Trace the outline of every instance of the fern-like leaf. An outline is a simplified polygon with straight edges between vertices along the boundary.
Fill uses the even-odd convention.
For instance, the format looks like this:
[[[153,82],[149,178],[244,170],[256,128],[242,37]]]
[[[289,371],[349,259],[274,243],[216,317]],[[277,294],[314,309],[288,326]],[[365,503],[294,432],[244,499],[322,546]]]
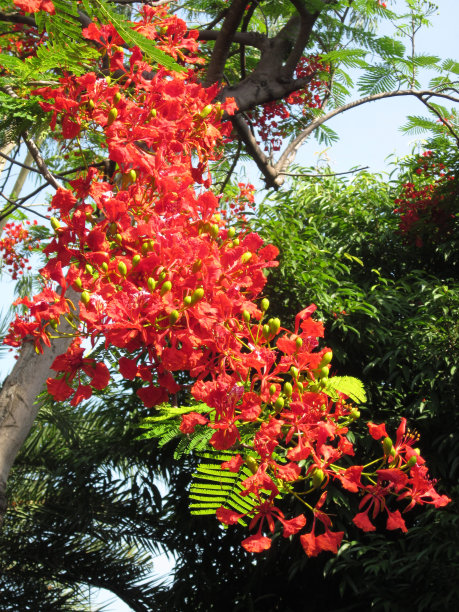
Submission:
[[[341,392],[357,403],[362,403],[366,402],[366,394],[362,382],[356,378],[348,376],[336,376],[328,379],[324,392],[332,396],[337,394],[335,392]]]

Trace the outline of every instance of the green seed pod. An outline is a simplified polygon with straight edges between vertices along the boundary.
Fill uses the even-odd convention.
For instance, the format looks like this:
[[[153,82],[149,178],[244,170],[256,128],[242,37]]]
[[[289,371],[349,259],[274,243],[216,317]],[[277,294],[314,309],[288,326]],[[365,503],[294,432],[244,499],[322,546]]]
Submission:
[[[299,338],[296,338],[295,343],[297,350],[301,348],[303,344],[303,341],[301,337],[297,337]]]
[[[61,227],[61,226],[57,218],[53,216],[50,220],[52,228],[56,231]]]
[[[260,305],[262,312],[266,312],[268,310],[269,306],[269,301],[267,298],[263,298],[261,301]]]
[[[269,393],[270,395],[274,395],[276,392],[276,386],[275,384],[271,384],[269,388]]]
[[[185,296],[183,301],[186,308],[192,304],[192,298],[189,294],[188,296]]]
[[[245,462],[250,471],[254,474],[257,472],[258,468],[258,463],[255,458],[251,456],[247,456]]]
[[[75,287],[79,290],[80,289],[82,288],[82,282],[81,278],[77,277],[74,282]]]
[[[127,272],[127,268],[125,263],[121,261],[121,262],[118,263],[118,270],[122,276],[126,276]]]
[[[241,259],[242,264],[246,264],[250,261],[252,257],[252,253],[249,251],[246,252],[242,254]]]
[[[285,402],[283,398],[282,397],[278,397],[275,402],[274,404],[274,408],[277,413],[281,412],[284,406]]]
[[[132,259],[132,263],[133,267],[137,266],[140,262],[141,260],[141,256],[138,254],[136,254]]]
[[[262,329],[263,335],[266,339],[268,339],[270,335],[270,330],[269,325],[265,324]]]
[[[283,390],[285,394],[287,397],[291,397],[291,396],[293,392],[293,388],[290,382],[285,382],[283,386]]]
[[[165,281],[162,286],[160,290],[160,295],[163,296],[172,289],[172,285],[171,281]]]
[[[153,292],[156,288],[157,283],[156,282],[153,278],[149,277],[147,281],[147,284],[150,292]]]
[[[118,115],[118,110],[115,108],[111,108],[108,114],[107,124],[106,125],[107,127],[111,125],[116,119]]]
[[[192,305],[199,301],[203,298],[204,294],[204,288],[200,287],[201,288],[197,288],[193,293],[191,297],[191,303]]]
[[[393,443],[390,437],[387,437],[383,440],[382,444],[384,452],[385,455],[389,455],[391,452],[393,448]]]
[[[279,330],[281,323],[279,318],[271,318],[273,319],[269,319],[268,323],[271,333],[275,335]]]
[[[116,92],[113,98],[113,104],[116,106],[119,102],[121,99],[121,94],[120,92]]]
[[[87,291],[83,291],[80,298],[83,303],[85,305],[89,303],[90,299],[90,295]]]
[[[174,325],[180,317],[180,313],[176,310],[172,310],[169,316],[169,321],[171,325]]]
[[[242,317],[245,323],[249,323],[251,318],[250,313],[246,310],[245,309],[242,313]]]
[[[324,473],[322,469],[315,469],[312,473],[311,475],[312,485],[314,488],[319,488],[321,485],[325,477]]]
[[[208,104],[200,111],[199,116],[203,119],[207,117],[212,111],[213,107],[211,104]]]
[[[85,270],[88,274],[92,275],[94,273],[94,269],[93,268],[90,264],[86,264],[85,266]]]
[[[108,270],[108,264],[105,262],[104,261],[101,265],[102,270],[105,274]]]
[[[230,227],[227,232],[227,236],[230,240],[231,239],[234,237],[236,233],[236,229],[234,227]]]

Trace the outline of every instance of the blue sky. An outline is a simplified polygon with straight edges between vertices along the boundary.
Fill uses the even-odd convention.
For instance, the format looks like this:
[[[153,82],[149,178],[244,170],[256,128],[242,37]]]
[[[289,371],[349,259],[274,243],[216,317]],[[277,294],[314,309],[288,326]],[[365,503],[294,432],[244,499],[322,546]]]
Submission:
[[[370,103],[332,119],[328,124],[340,135],[340,141],[331,147],[320,146],[312,138],[301,150],[296,160],[297,165],[315,165],[319,157],[326,158],[335,172],[342,172],[356,166],[369,166],[369,170],[373,172],[389,171],[388,156],[392,154],[400,157],[410,153],[417,139],[411,136],[403,135],[399,129],[408,114],[426,114],[421,103],[409,97]],[[417,45],[418,52],[435,54],[443,58],[459,59],[457,39],[457,30],[459,22],[459,2],[455,0],[438,0],[439,12],[432,17],[432,27],[419,33]],[[106,603],[105,612],[127,612],[131,609],[108,593],[93,591],[92,600],[94,608]],[[5,277],[2,281],[2,296],[0,300],[0,309],[6,311],[12,299],[12,284],[7,282]],[[170,572],[171,564],[164,557],[157,561],[158,574],[162,574]],[[3,379],[12,363],[10,359],[3,359],[0,364]],[[248,180],[254,182],[252,167],[247,166]],[[386,0],[388,6],[400,5],[400,0]]]

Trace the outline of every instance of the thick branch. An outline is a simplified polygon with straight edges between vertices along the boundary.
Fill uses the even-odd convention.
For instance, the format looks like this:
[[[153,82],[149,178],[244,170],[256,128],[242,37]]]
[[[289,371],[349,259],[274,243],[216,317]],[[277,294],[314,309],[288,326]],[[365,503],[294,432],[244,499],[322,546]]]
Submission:
[[[254,47],[262,49],[267,37],[260,33],[254,32],[235,32],[232,38],[232,42]],[[217,40],[220,34],[220,31],[214,30],[199,30],[199,40],[206,41],[213,41]]]
[[[23,15],[19,13],[10,13],[0,12],[0,21],[18,24],[22,24],[27,25],[31,27],[36,27],[36,23],[34,17],[28,16]]]
[[[282,75],[286,78],[291,79],[294,73],[296,67],[301,57],[308,42],[314,25],[319,15],[319,12],[311,14],[307,11],[302,0],[291,0],[300,15],[301,21],[300,29],[292,50],[282,70]]]
[[[255,138],[251,132],[246,122],[241,115],[235,115],[231,120],[241,139],[244,143],[247,151],[252,157],[260,171],[264,175],[267,186],[277,189],[282,182],[282,180],[278,182],[278,173],[274,167],[271,164],[269,159],[260,148]]]
[[[234,35],[242,19],[247,4],[247,0],[233,0],[224,21],[216,41],[206,74],[205,85],[209,86],[216,82],[220,82],[223,77],[223,72],[226,60],[232,43],[234,39]]]
[[[6,487],[8,476],[17,454],[31,428],[39,409],[39,404],[35,403],[37,397],[43,389],[43,385],[47,378],[56,374],[49,369],[55,358],[67,350],[72,338],[65,337],[53,340],[51,347],[46,347],[43,354],[36,354],[34,342],[26,342],[20,352],[19,357],[11,373],[6,379],[0,392],[0,523],[6,510]],[[68,289],[65,296],[77,303],[79,297],[72,289]],[[67,323],[58,328],[60,332],[69,333],[73,331]]]

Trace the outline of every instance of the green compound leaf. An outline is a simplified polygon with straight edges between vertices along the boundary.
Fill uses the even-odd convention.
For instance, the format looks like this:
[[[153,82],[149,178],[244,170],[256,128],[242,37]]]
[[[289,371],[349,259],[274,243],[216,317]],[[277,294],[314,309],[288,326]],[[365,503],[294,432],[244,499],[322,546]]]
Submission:
[[[328,379],[324,392],[333,397],[336,391],[340,392],[348,396],[352,400],[357,403],[365,403],[367,399],[363,384],[359,379],[348,376],[336,376]]]

